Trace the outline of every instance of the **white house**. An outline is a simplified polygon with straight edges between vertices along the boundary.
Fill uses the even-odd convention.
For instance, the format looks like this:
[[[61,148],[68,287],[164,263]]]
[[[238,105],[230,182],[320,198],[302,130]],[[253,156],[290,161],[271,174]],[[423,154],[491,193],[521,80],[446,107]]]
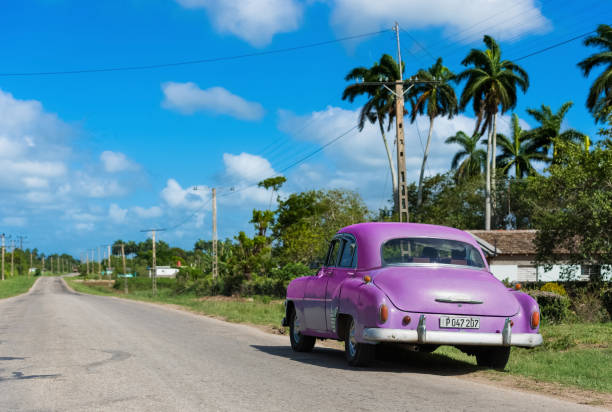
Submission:
[[[487,256],[491,271],[500,280],[507,279],[512,282],[539,281],[557,281],[562,280],[562,274],[568,270],[573,270],[572,278],[578,280],[588,280],[592,271],[601,270],[605,279],[610,279],[612,275],[612,266],[583,265],[579,266],[571,265],[561,262],[554,264],[549,271],[543,266],[535,265],[536,248],[534,242],[537,232],[536,230],[470,230],[469,232],[477,241]]]
[[[176,268],[172,268],[169,266],[156,266],[156,277],[159,277],[174,278],[179,271],[180,270]],[[152,278],[153,272],[153,268],[149,266],[148,271],[148,276]]]

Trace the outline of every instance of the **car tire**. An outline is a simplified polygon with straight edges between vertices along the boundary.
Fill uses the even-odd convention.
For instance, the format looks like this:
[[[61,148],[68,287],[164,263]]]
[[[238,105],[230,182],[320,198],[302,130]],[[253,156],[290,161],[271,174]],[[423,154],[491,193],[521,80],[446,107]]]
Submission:
[[[510,351],[510,347],[484,347],[480,348],[476,351],[477,366],[490,368],[498,370],[504,370],[506,366],[509,359]]]
[[[297,318],[297,314],[294,309],[291,314],[290,322],[289,326],[290,328],[290,341],[292,349],[297,352],[311,352],[315,344],[316,338],[311,336],[303,335],[299,332],[299,321]]]
[[[375,345],[360,343],[356,341],[354,337],[356,326],[354,320],[351,318],[349,322],[349,326],[346,330],[345,343],[345,356],[350,366],[366,366],[371,362],[374,357],[375,351]]]

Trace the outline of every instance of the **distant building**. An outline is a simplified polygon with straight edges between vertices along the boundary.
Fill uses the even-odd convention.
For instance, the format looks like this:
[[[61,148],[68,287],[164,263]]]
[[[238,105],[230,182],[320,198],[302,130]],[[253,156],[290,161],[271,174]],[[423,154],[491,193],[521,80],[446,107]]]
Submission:
[[[582,280],[589,280],[593,271],[601,271],[605,278],[610,279],[612,272],[612,266],[586,265],[570,265],[561,261],[553,265],[551,269],[547,271],[544,266],[535,265],[536,249],[534,241],[537,234],[537,230],[470,230],[469,232],[477,241],[485,253],[492,273],[500,280],[507,279],[512,282],[541,281],[559,281],[563,272],[569,269],[573,269],[573,279]]]
[[[180,270],[176,268],[172,268],[169,266],[156,266],[156,277],[159,277],[174,278],[179,271]],[[153,273],[153,269],[152,267],[148,267],[148,277],[152,277]]]

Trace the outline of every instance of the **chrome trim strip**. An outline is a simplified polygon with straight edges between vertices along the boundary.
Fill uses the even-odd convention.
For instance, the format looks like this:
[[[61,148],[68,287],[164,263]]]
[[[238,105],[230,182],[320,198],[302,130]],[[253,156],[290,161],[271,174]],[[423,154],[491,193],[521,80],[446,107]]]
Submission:
[[[385,342],[408,343],[459,345],[490,346],[504,346],[503,334],[497,333],[463,332],[435,331],[427,331],[422,340],[419,339],[419,333],[417,330],[374,328],[366,328],[363,332],[362,338],[367,341],[372,342]],[[514,333],[509,338],[509,345],[513,346],[530,347],[534,347],[542,344],[543,340],[541,334],[531,333]]]
[[[455,303],[476,304],[481,304],[484,302],[483,301],[467,299],[453,298],[436,298],[435,301],[445,303]]]

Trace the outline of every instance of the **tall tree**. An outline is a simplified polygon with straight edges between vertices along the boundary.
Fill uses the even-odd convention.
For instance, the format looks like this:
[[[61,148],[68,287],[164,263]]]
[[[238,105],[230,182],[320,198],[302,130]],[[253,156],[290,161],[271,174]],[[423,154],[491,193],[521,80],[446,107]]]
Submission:
[[[597,122],[603,122],[606,118],[606,108],[612,107],[612,27],[605,24],[600,24],[596,30],[597,34],[586,38],[584,42],[585,46],[594,46],[603,50],[590,56],[578,63],[578,65],[582,70],[585,77],[588,77],[593,69],[600,66],[604,67],[603,72],[596,78],[591,87],[587,99],[586,105],[589,110],[594,116]]]
[[[529,136],[520,126],[518,116],[513,113],[512,120],[512,136],[509,138],[502,134],[497,135],[501,148],[501,154],[497,156],[497,160],[504,174],[507,175],[514,165],[515,178],[519,179],[525,176],[533,175],[536,173],[531,163],[533,161],[545,161],[547,158],[546,153],[537,150]]]
[[[471,100],[477,119],[475,131],[480,130],[481,135],[488,129],[487,143],[486,179],[485,200],[485,228],[490,231],[492,202],[491,197],[491,185],[495,186],[496,152],[496,121],[498,112],[504,113],[516,107],[517,101],[517,87],[525,92],[529,86],[529,80],[527,72],[516,64],[508,60],[502,60],[500,47],[492,37],[485,35],[483,40],[487,48],[484,50],[472,49],[461,63],[468,68],[456,77],[457,81],[467,80],[460,99],[460,107],[463,111]]]
[[[456,171],[455,176],[456,181],[460,182],[464,180],[481,174],[486,162],[486,153],[483,149],[477,148],[481,135],[475,132],[471,137],[459,130],[456,135],[448,137],[444,142],[448,144],[458,144],[461,148],[455,155],[452,160],[451,169]]]
[[[442,58],[438,58],[434,65],[426,70],[420,69],[416,75],[416,79],[427,83],[417,83],[410,91],[410,99],[412,107],[411,122],[416,120],[417,115],[425,113],[429,119],[429,130],[419,177],[417,199],[417,210],[422,202],[422,186],[424,173],[427,160],[429,153],[432,134],[435,118],[439,116],[448,116],[449,119],[458,112],[458,104],[454,89],[449,82],[455,78],[455,74],[442,64]]]
[[[560,141],[572,142],[576,143],[583,140],[585,136],[577,130],[571,128],[561,132],[562,124],[567,113],[574,104],[570,101],[564,103],[554,114],[549,106],[541,105],[541,109],[527,109],[527,111],[534,119],[540,123],[538,127],[528,132],[528,134],[533,143],[534,149],[542,152],[546,155],[552,149],[551,157],[546,160],[552,161],[556,154],[555,144]]]
[[[345,81],[357,81],[346,87],[341,98],[352,103],[358,96],[366,96],[367,100],[360,112],[358,122],[359,131],[363,130],[366,122],[378,124],[388,159],[395,202],[397,190],[397,178],[390,148],[385,133],[385,129],[388,131],[395,117],[395,96],[389,89],[381,85],[366,84],[370,82],[386,82],[400,80],[400,67],[391,55],[385,54],[371,68],[361,67],[354,68],[346,75]]]

